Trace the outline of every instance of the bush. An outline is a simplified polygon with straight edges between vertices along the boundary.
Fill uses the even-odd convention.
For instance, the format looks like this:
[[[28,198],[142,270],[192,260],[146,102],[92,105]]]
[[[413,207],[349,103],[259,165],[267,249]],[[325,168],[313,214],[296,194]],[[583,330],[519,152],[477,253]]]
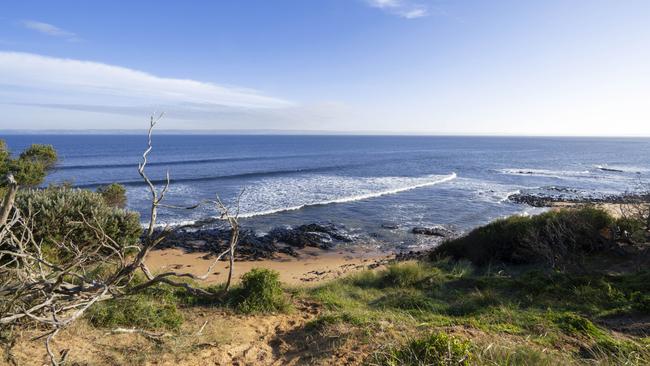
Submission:
[[[266,269],[255,268],[242,276],[242,281],[241,288],[235,294],[235,304],[238,311],[245,313],[258,313],[281,312],[287,311],[290,307],[289,303],[286,299],[279,280],[279,272]]]
[[[388,366],[407,366],[411,365],[416,366],[424,365],[439,366],[464,365],[469,365],[472,358],[470,343],[448,335],[444,333],[435,333],[425,338],[411,340],[405,345],[397,349],[388,350],[388,352],[375,355],[378,364]]]
[[[107,235],[123,247],[137,244],[142,231],[138,214],[133,212],[108,206],[100,194],[85,190],[54,187],[42,190],[35,190],[19,191],[16,201],[16,207],[25,214],[31,213],[34,238],[37,242],[43,241],[45,247],[52,250],[52,254],[56,255],[55,244],[65,239],[73,241],[80,249],[97,243],[97,233],[82,222],[84,217],[94,226],[100,226]]]
[[[50,145],[42,145],[36,144],[32,145],[21,153],[18,158],[12,159],[10,152],[3,140],[0,140],[0,177],[4,177],[4,175],[10,172],[14,174],[16,181],[22,186],[36,186],[42,183],[48,172],[53,169],[58,159],[55,149]],[[0,186],[4,183],[0,181]]]
[[[514,216],[496,221],[472,231],[463,237],[443,243],[432,252],[432,258],[449,257],[456,259],[465,258],[480,266],[492,262],[501,262],[521,264],[546,263],[554,267],[578,258],[582,255],[601,251],[610,247],[612,241],[603,234],[613,226],[614,219],[604,211],[593,208],[582,208],[548,212],[540,215],[529,217]]]
[[[86,315],[92,325],[96,327],[113,328],[118,326],[152,330],[160,329],[175,330],[179,328],[183,321],[182,315],[173,300],[163,297],[158,297],[145,294],[140,294],[109,300],[95,304],[88,311]]]
[[[593,339],[599,338],[603,333],[599,328],[594,325],[591,321],[583,317],[571,313],[567,313],[556,320],[559,327],[566,333],[574,336],[579,335],[586,336]]]
[[[633,310],[646,314],[650,314],[650,294],[643,293],[638,291],[631,293],[630,299],[632,303]]]
[[[102,186],[97,189],[97,193],[101,195],[103,199],[106,204],[112,207],[121,208],[125,208],[127,200],[126,195],[126,190],[124,186],[120,184],[116,183],[109,184],[111,185]]]

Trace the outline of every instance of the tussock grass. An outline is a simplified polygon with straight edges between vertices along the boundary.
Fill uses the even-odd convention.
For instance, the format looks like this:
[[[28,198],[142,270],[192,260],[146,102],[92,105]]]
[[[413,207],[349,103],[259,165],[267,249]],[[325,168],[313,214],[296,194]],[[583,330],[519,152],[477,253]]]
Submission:
[[[374,360],[370,362],[371,365],[392,366],[418,366],[422,365],[441,366],[464,365],[470,365],[472,358],[471,346],[470,342],[442,333],[434,333],[426,337],[411,339],[401,346],[378,352],[373,355]]]
[[[231,301],[237,311],[244,313],[262,313],[285,312],[289,311],[291,306],[285,295],[279,280],[279,272],[266,269],[256,268],[244,274],[242,278],[241,287],[232,292]]]
[[[328,310],[310,324],[322,332],[343,323],[358,331],[358,336],[350,335],[354,340],[373,344],[381,351],[371,359],[376,364],[438,364],[434,363],[422,363],[414,349],[410,349],[409,342],[416,340],[422,341],[422,333],[436,334],[445,329],[472,329],[495,342],[486,345],[483,338],[470,348],[475,356],[471,364],[500,365],[549,365],[588,362],[599,364],[616,364],[620,359],[650,360],[650,349],[632,335],[625,336],[598,325],[604,317],[619,315],[633,316],[638,313],[638,297],[647,292],[646,271],[616,275],[595,272],[576,274],[541,268],[503,266],[497,271],[448,260],[434,262],[395,264],[383,270],[361,272],[310,290],[307,295],[323,304]],[[408,338],[389,350],[382,345],[403,338],[405,334]],[[499,342],[503,339],[509,339],[507,346]],[[469,336],[470,343],[477,340]]]

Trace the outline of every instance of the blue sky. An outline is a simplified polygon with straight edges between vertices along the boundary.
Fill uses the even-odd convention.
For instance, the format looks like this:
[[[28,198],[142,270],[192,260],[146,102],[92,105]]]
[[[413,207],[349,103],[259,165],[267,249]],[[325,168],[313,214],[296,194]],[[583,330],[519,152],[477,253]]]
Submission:
[[[615,0],[476,1],[448,0],[256,0],[206,1],[20,1],[3,3],[0,22],[0,129],[139,129],[145,126],[147,115],[156,110],[168,113],[161,128],[178,129],[261,129],[397,133],[552,135],[650,135],[650,0]]]

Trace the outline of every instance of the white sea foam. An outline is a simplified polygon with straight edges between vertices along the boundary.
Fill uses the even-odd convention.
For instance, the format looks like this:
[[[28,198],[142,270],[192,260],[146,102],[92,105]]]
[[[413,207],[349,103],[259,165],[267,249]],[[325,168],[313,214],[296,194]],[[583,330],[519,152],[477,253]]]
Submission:
[[[648,172],[650,171],[650,169],[646,167],[633,166],[627,165],[617,165],[603,164],[601,165],[593,165],[596,169],[604,171],[616,172],[627,173],[633,173],[638,174]]]
[[[556,170],[540,169],[518,168],[508,168],[497,170],[502,174],[510,175],[531,176],[545,177],[562,178],[570,178],[593,177],[593,174],[588,170],[577,171],[573,170]]]
[[[272,214],[280,212],[299,210],[307,207],[359,201],[395,194],[447,182],[453,180],[457,177],[456,172],[445,176],[435,175],[414,178],[408,177],[377,177],[369,178],[324,176],[306,177],[294,180],[290,182],[282,178],[272,182],[265,181],[261,186],[251,188],[243,199],[243,203],[249,201],[240,217],[252,217]],[[250,208],[259,207],[260,203],[267,204],[271,202],[278,201],[285,203],[293,202],[297,204],[286,204],[276,208],[256,210]],[[308,187],[318,187],[317,190],[304,190]],[[343,192],[342,196],[337,196],[337,192]]]
[[[412,190],[431,186],[451,181],[457,178],[456,172],[448,175],[430,175],[418,177],[351,177],[328,175],[318,175],[314,174],[295,177],[284,176],[263,179],[247,187],[241,199],[240,212],[239,217],[244,218],[267,215],[283,212],[299,210],[308,207],[351,202],[371,199],[383,196],[396,194]],[[189,220],[177,221],[172,221],[161,223],[157,226],[163,226],[170,224],[174,226],[192,224],[196,221]],[[206,215],[214,212],[204,208],[194,213],[193,217],[205,219]],[[176,188],[182,190],[189,188]]]

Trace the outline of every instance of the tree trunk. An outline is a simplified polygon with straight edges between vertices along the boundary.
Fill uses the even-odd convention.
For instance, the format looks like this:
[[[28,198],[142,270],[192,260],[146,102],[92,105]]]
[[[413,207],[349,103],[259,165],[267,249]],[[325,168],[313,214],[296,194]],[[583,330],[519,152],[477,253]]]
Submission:
[[[9,215],[14,204],[15,199],[18,188],[18,184],[11,173],[9,173],[6,178],[9,184],[8,189],[2,202],[2,205],[0,209],[0,227],[4,226],[9,217]]]

